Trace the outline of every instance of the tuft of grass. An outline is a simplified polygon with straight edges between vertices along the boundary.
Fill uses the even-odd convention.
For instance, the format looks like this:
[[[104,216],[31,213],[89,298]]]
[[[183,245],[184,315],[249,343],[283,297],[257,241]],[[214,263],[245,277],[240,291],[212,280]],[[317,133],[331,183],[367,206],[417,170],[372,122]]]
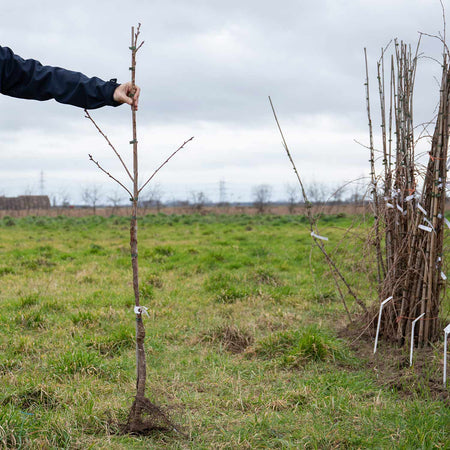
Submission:
[[[14,219],[7,215],[3,217],[3,224],[8,227],[11,227],[16,225],[16,223]]]
[[[0,447],[6,449],[14,449],[26,447],[30,445],[30,440],[28,436],[28,421],[29,417],[23,413],[11,411],[11,406],[8,409],[0,410]]]
[[[101,245],[95,244],[91,244],[86,254],[97,255],[105,254],[105,250]]]
[[[87,327],[97,325],[99,322],[99,316],[90,311],[81,310],[71,315],[70,314],[70,319],[74,325],[79,325]]]
[[[235,325],[222,325],[205,333],[203,338],[220,344],[225,350],[235,354],[241,353],[253,343],[254,339],[253,335],[248,330],[239,328]]]
[[[203,284],[206,291],[214,295],[214,300],[219,303],[234,303],[236,300],[244,298],[249,295],[249,291],[248,287],[242,284],[242,280],[236,276],[224,271],[220,271],[208,277]]]
[[[219,303],[229,304],[233,303],[237,300],[247,297],[249,291],[233,286],[229,286],[229,287],[222,289],[216,296],[214,300]]]
[[[39,303],[39,294],[35,293],[33,293],[24,296],[20,298],[20,306],[21,308],[25,308],[36,305]]]
[[[41,407],[45,409],[51,409],[56,407],[60,402],[59,400],[53,392],[42,386],[31,386],[33,387],[28,387],[20,391],[6,397],[2,402],[3,406],[10,404],[24,410],[32,410],[38,407]]]
[[[31,330],[41,328],[45,328],[46,324],[46,318],[42,315],[40,311],[31,310],[25,311],[18,315],[15,320],[16,323],[25,329]]]
[[[3,375],[10,374],[21,369],[22,367],[22,363],[15,358],[13,359],[9,359],[1,360],[0,363],[0,375]]]
[[[55,357],[49,361],[49,365],[53,373],[57,375],[72,375],[79,374],[91,376],[103,373],[103,361],[97,354],[81,348],[76,348]]]
[[[148,285],[152,286],[156,288],[162,288],[163,286],[163,282],[160,276],[159,276],[155,274],[150,274],[145,278],[144,283]]]
[[[102,355],[106,355],[113,356],[124,350],[129,350],[135,347],[135,341],[133,329],[127,326],[121,325],[116,327],[109,333],[105,336],[96,339],[88,343],[87,346],[95,349]]]
[[[260,267],[255,270],[252,274],[251,279],[258,284],[273,286],[280,286],[283,284],[279,277],[271,270],[267,268]]]
[[[302,365],[307,362],[312,361],[318,362],[345,358],[345,352],[343,348],[343,344],[338,340],[330,336],[322,330],[315,326],[309,326],[302,330],[287,330],[271,334],[257,343],[255,349],[256,355],[265,359],[275,359],[282,365],[292,367],[297,367]]]
[[[311,296],[311,300],[313,303],[326,304],[334,302],[339,300],[338,296],[337,296],[336,292],[332,291],[326,291],[322,292],[318,292]]]
[[[9,266],[5,267],[0,267],[0,276],[3,276],[11,274],[15,274],[16,272],[14,268],[12,267],[8,267]]]
[[[173,255],[174,254],[174,250],[172,246],[166,245],[158,245],[160,246],[155,246],[153,249],[154,254],[160,256],[168,257]]]
[[[146,284],[141,284],[139,291],[142,301],[148,301],[154,298],[154,290],[153,285],[145,283]]]

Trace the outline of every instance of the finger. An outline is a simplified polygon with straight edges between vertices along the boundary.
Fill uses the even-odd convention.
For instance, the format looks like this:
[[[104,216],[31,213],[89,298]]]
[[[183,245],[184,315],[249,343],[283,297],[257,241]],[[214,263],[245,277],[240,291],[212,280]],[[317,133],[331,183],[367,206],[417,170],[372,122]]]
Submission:
[[[133,104],[136,111],[138,108],[139,98],[140,92],[140,88],[137,86],[135,86],[134,89],[133,100]]]
[[[133,99],[127,96],[124,96],[123,98],[123,102],[128,104],[131,105],[133,104]]]
[[[122,103],[126,103],[131,105],[133,102],[133,101],[132,97],[130,97],[127,90],[125,89],[124,89],[120,96],[120,100]]]
[[[135,95],[136,103],[138,102],[140,93],[140,89],[137,85],[136,87],[136,90]]]
[[[127,95],[129,91],[129,89],[127,85],[126,84],[122,84],[117,87],[115,91],[113,96],[114,100],[120,103],[125,103],[132,104],[133,100]]]

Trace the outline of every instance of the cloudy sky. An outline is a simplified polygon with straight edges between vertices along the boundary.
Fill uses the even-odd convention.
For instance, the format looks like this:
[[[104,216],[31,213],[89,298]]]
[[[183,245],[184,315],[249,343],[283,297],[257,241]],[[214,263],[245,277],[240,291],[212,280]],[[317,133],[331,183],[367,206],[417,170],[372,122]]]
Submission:
[[[228,200],[237,201],[251,200],[253,186],[267,183],[273,187],[273,199],[286,198],[286,185],[295,183],[292,170],[282,148],[268,100],[271,96],[299,171],[307,183],[322,183],[334,186],[367,174],[368,151],[353,141],[368,142],[364,86],[364,46],[368,49],[373,85],[379,50],[395,37],[416,45],[419,31],[436,34],[443,28],[441,7],[438,0],[226,0],[129,0],[125,2],[97,0],[70,2],[41,0],[38,5],[32,1],[17,0],[0,5],[0,45],[7,46],[24,58],[34,58],[45,64],[63,67],[106,79],[128,80],[130,27],[141,21],[144,43],[138,58],[137,79],[142,91],[138,122],[141,175],[143,179],[170,153],[189,137],[196,137],[156,178],[165,200],[190,198],[191,192],[203,191],[212,200],[218,200],[220,180],[224,181]],[[98,185],[105,197],[118,189],[87,159],[89,152],[112,172],[125,181],[120,166],[81,110],[52,101],[36,102],[0,96],[0,195],[17,195],[40,190],[40,173],[44,173],[45,193],[55,197],[64,193],[74,202],[79,202],[83,188]],[[93,117],[129,161],[131,132],[129,107],[94,110]],[[434,76],[439,76],[439,65],[424,58],[419,67],[416,110],[417,121],[431,118],[438,97]],[[421,50],[438,59],[442,48],[436,39],[426,38]],[[374,117],[377,103],[373,92]],[[450,1],[444,1],[450,12]]]

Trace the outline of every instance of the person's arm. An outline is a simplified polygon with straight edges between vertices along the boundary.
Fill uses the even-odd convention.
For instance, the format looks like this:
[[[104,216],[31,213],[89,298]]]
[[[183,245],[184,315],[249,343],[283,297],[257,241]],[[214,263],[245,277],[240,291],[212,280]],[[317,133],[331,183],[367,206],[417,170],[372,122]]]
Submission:
[[[139,92],[138,87],[133,100],[127,96],[131,93],[131,88],[127,83],[120,85],[114,80],[104,81],[96,77],[90,78],[80,73],[56,67],[44,66],[37,61],[31,59],[25,60],[13,53],[11,49],[0,46],[0,92],[5,95],[19,98],[41,100],[46,100],[54,98],[58,102],[88,109],[93,109],[108,105],[113,106],[133,102],[137,106]]]

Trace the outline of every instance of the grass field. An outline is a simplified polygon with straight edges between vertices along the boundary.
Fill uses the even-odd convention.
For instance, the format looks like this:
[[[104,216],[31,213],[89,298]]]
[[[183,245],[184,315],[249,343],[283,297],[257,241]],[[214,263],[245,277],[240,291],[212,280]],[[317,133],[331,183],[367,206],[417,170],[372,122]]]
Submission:
[[[143,437],[117,435],[118,423],[125,421],[135,390],[134,314],[129,251],[128,220],[123,217],[53,218],[37,217],[0,219],[0,448],[136,449],[141,448],[450,448],[450,411],[449,390],[442,387],[442,343],[416,353],[417,363],[410,369],[406,363],[407,349],[391,349],[382,343],[376,358],[370,354],[372,341],[343,338],[346,315],[320,253],[311,250],[311,239],[303,216],[184,216],[148,215],[140,221],[139,237],[142,304],[149,307],[150,318],[145,318],[148,369],[147,396],[165,409],[189,437],[172,432]],[[334,254],[343,270],[367,304],[376,299],[370,287],[370,259],[366,258],[363,242],[366,227],[358,223],[350,234],[343,231],[351,225],[352,217],[323,216],[320,231],[330,238],[329,248],[341,241]],[[446,299],[442,317],[449,319],[449,305]],[[359,311],[350,298],[346,299],[353,314]]]

